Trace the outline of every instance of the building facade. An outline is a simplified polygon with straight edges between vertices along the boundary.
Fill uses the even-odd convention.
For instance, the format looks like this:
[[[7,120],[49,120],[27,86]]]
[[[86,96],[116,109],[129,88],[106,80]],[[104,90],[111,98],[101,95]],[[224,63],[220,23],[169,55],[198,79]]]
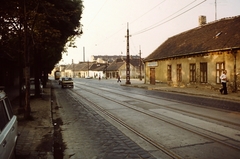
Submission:
[[[208,24],[203,24],[200,26],[172,37],[167,40],[161,45],[151,54],[144,60],[145,64],[145,83],[155,84],[159,82],[166,83],[175,87],[205,87],[215,89],[219,89],[221,85],[219,78],[223,70],[227,70],[227,76],[229,80],[228,87],[233,91],[237,91],[240,86],[240,30],[235,28],[240,28],[240,16],[222,19]]]

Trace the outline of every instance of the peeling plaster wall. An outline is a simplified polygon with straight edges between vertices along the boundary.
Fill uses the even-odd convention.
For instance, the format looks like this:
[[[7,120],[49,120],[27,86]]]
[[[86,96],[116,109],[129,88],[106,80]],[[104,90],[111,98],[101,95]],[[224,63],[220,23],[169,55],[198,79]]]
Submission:
[[[217,83],[217,79],[216,64],[220,62],[224,62],[225,64],[225,68],[228,72],[227,75],[229,80],[229,84],[230,86],[234,84],[234,64],[235,59],[234,55],[231,51],[228,51],[224,52],[217,52],[204,54],[200,54],[192,56],[184,57],[169,58],[169,59],[155,61],[155,64],[157,61],[157,66],[151,66],[151,62],[146,62],[145,65],[145,72],[146,76],[145,81],[146,83],[150,83],[150,68],[155,68],[155,79],[156,83],[160,82],[161,83],[166,83],[172,86],[192,86],[201,85],[206,87],[206,86],[211,88],[214,87],[221,87],[221,83]],[[207,83],[201,83],[200,80],[201,75],[200,74],[200,63],[207,63]],[[239,83],[238,85],[240,86],[240,51],[239,49],[236,53],[236,73],[238,73],[236,82]],[[190,73],[190,66],[189,66],[191,63],[196,64],[196,82],[188,82],[190,81],[189,77]],[[181,72],[182,74],[182,80],[181,82],[177,82],[177,64],[181,64],[182,68]],[[168,81],[167,78],[167,66],[171,64],[172,70],[172,81]]]

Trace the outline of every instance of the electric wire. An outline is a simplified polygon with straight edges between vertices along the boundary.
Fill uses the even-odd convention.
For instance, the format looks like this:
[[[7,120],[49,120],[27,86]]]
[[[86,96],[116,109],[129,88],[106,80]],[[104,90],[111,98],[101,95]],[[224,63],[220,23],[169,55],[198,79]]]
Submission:
[[[166,1],[167,0],[164,0],[158,4],[143,14],[131,22],[130,21],[131,25],[133,23],[148,13],[160,5]],[[109,39],[121,31],[127,27],[123,27],[121,28],[117,31],[106,38],[105,39],[105,40]]]
[[[164,0],[158,4],[143,14],[131,22],[130,21],[131,24],[138,20],[138,19],[142,17],[157,7],[166,1],[167,0]]]
[[[134,47],[130,47],[130,50],[134,53],[131,53],[135,55],[136,53],[136,55],[139,54],[135,52],[139,52],[138,51],[134,42],[132,38],[130,38],[130,43],[133,45],[130,45]]]
[[[90,26],[93,21],[97,16],[102,9],[104,5],[105,5],[108,0],[105,0],[105,1],[101,7],[97,12],[91,21],[89,22],[88,27]]]
[[[144,29],[144,30],[148,30],[147,29],[159,24],[161,22],[169,18],[175,14],[181,11],[186,8],[192,4],[196,1],[198,0],[195,0],[193,1],[184,7],[170,15],[159,22],[156,23],[149,27]]]
[[[198,6],[205,2],[207,0],[205,0],[201,2],[192,7],[185,11],[167,20],[163,22],[161,21],[163,23],[158,24],[154,24],[154,27],[153,25],[149,27],[134,33],[131,35],[137,35],[148,31],[153,29],[166,23],[184,14]]]
[[[130,35],[136,35],[141,34],[148,31],[160,26],[180,16],[195,8],[205,2],[206,0],[203,1],[197,4],[181,13],[169,19],[167,18],[171,17],[172,16],[193,4],[196,0],[193,1],[179,10],[170,15],[159,22],[156,23],[146,28],[132,34]],[[166,1],[167,0],[164,0],[158,4],[140,16],[131,22],[129,23],[131,24],[133,23],[151,11]],[[111,38],[124,29],[126,27],[123,27],[119,29],[119,30],[107,37],[99,43],[97,44],[100,44],[107,40]],[[91,21],[89,25],[92,23],[92,22],[97,16],[102,9],[105,4],[108,1],[106,0],[99,10],[98,11],[97,13]],[[134,53],[136,49],[136,47],[135,46],[134,50],[135,48]],[[169,20],[163,21],[166,19],[167,19]]]
[[[153,29],[170,21],[176,18],[193,9],[206,1],[206,0],[203,1],[194,6],[187,10],[173,17],[168,20],[164,21],[166,19],[167,19],[177,13],[179,13],[179,12],[193,4],[196,0],[193,1],[179,10],[170,15],[159,22],[158,22],[154,24],[149,27],[139,31],[132,34],[130,35],[137,35],[148,31]],[[138,19],[142,17],[154,9],[158,6],[162,4],[162,3],[166,1],[165,0],[161,2],[154,7],[149,10],[131,22],[129,23],[131,24],[138,20]],[[118,33],[126,27],[122,27],[122,28],[118,30],[118,31],[106,38],[101,43],[106,40],[109,39]],[[163,21],[165,22],[162,22]],[[163,23],[160,23],[161,22]]]

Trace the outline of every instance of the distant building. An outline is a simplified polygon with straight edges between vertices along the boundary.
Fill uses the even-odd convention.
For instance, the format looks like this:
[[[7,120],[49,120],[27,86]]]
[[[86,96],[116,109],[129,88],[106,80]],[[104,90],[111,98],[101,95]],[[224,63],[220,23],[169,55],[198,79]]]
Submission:
[[[117,59],[122,58],[122,59],[126,59],[126,56],[120,55],[92,55],[90,60],[91,62],[102,63],[106,63],[108,61],[110,63],[111,63]],[[130,56],[131,59],[137,59],[141,58],[137,55],[135,56]]]
[[[86,78],[117,78],[119,74],[122,78],[126,78],[126,59],[122,56],[91,56],[94,57],[92,62],[80,62],[77,64],[71,63],[73,64],[57,66],[56,67],[53,71],[56,70],[60,70],[62,78],[63,77]],[[140,73],[143,78],[144,75],[144,64],[142,58],[141,61],[139,56],[130,56],[130,78],[140,78]],[[101,60],[101,63],[96,62]],[[141,69],[140,68],[141,65]]]
[[[107,68],[107,76],[110,78],[117,78],[119,75],[122,78],[126,78],[126,59],[120,58],[112,62]],[[140,73],[142,77],[144,74],[143,72],[144,68],[144,64],[142,58],[141,60],[136,58],[130,58],[130,78],[134,79],[139,78],[140,78]],[[140,68],[141,65],[141,69]],[[141,71],[141,74],[140,72]]]

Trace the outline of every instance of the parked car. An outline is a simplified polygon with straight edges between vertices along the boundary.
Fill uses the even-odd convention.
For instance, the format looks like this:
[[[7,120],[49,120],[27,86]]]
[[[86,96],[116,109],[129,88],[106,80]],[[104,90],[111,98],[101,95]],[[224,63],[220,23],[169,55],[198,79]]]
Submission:
[[[15,148],[18,137],[17,126],[17,118],[13,113],[11,105],[9,100],[7,97],[6,93],[2,90],[0,90],[0,159],[9,159],[14,158],[15,154]]]
[[[35,78],[31,78],[29,79],[30,83],[30,96],[35,96]],[[43,93],[43,86],[41,81],[39,78],[39,85],[40,95],[44,94]],[[22,87],[22,92],[25,92],[26,89],[25,82],[23,83],[24,85]]]
[[[62,78],[62,83],[61,81],[62,87],[62,88],[67,87],[72,87],[73,89],[74,85],[73,80],[72,78],[65,77],[67,78]]]

